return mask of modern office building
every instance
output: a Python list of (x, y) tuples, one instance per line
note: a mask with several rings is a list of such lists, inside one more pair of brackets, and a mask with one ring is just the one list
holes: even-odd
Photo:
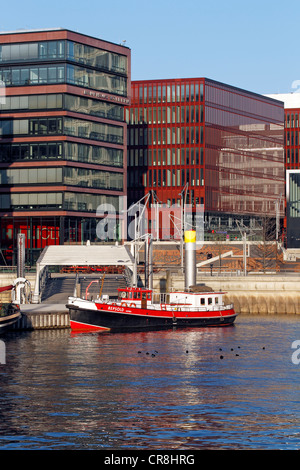
[(264, 217), (283, 218), (284, 210), (278, 203), (285, 190), (284, 151), (284, 107), (281, 101), (257, 94), (204, 78), (132, 81), (131, 104), (127, 112), (128, 134), (128, 199), (132, 204), (150, 192), (160, 204), (174, 207), (181, 204), (182, 191), (187, 188), (185, 195), (186, 203), (192, 206), (203, 205), (205, 217), (205, 233), (216, 231), (226, 233), (228, 237), (238, 233), (236, 219), (251, 229)]
[(266, 95), (284, 102), (285, 122), (285, 157), (286, 179), (286, 248), (300, 248), (300, 96), (299, 89), (293, 93)]
[[(127, 138), (124, 108), (130, 104), (130, 50), (126, 47), (64, 29), (22, 31), (0, 34), (0, 184), (1, 251), (6, 263), (16, 263), (17, 233), (24, 233), (26, 238), (26, 264), (34, 263), (42, 248), (50, 244), (77, 243), (99, 240), (96, 234), (97, 219), (96, 214), (98, 206), (107, 205), (114, 208), (118, 217), (122, 196), (126, 195), (127, 177)], [(119, 238), (121, 229), (117, 222), (114, 237)]]

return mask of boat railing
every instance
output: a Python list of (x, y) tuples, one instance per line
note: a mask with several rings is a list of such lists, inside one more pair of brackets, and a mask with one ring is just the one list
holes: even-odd
[(203, 306), (199, 307), (185, 304), (165, 304), (161, 303), (163, 304), (152, 304), (151, 308), (153, 308), (156, 310), (168, 311), (172, 311), (177, 312), (175, 311), (194, 312), (200, 312), (219, 311), (223, 311), (233, 309), (233, 304), (219, 304), (208, 306)]

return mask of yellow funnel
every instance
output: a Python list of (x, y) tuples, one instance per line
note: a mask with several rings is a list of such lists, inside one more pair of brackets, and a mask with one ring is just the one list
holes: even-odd
[(184, 234), (184, 239), (185, 243), (195, 243), (196, 241), (196, 231), (186, 231)]

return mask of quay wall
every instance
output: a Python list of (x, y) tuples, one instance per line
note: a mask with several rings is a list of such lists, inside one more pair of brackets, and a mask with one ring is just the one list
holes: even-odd
[[(241, 276), (224, 276), (216, 277), (207, 275), (203, 276), (197, 274), (197, 284), (204, 284), (215, 290), (226, 292), (225, 301), (233, 303), (237, 313), (242, 314), (300, 314), (300, 275), (296, 274), (283, 276), (268, 274)], [(153, 286), (155, 290), (166, 291), (170, 289), (175, 290), (184, 290), (184, 277), (177, 274), (160, 273), (160, 276), (154, 276)]]
[(37, 313), (35, 312), (33, 313), (28, 310), (22, 313), (20, 320), (12, 327), (15, 330), (36, 330), (55, 329), (59, 329), (70, 328), (70, 322), (69, 313), (64, 311), (60, 312), (44, 312), (42, 311)]

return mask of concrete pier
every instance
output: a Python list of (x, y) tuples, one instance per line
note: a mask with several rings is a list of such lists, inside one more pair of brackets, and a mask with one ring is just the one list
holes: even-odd
[(55, 329), (70, 328), (70, 321), (68, 309), (66, 308), (64, 304), (26, 304), (21, 306), (21, 310), (22, 316), (20, 320), (14, 325), (14, 330), (26, 330)]

